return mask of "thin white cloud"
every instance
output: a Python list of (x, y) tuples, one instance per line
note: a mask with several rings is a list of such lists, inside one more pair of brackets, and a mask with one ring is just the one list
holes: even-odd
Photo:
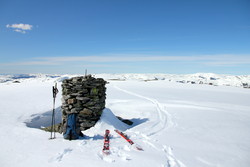
[(6, 28), (10, 28), (14, 29), (15, 32), (17, 32), (25, 34), (27, 32), (25, 31), (32, 30), (33, 26), (29, 24), (25, 24), (21, 23), (19, 24), (8, 24), (7, 23)]
[(14, 29), (15, 32), (17, 32), (25, 34), (26, 32), (26, 31), (19, 29)]
[(25, 24), (19, 23), (21, 24), (15, 24), (9, 25), (11, 24), (6, 25), (7, 28), (12, 28), (26, 30), (31, 30), (33, 26), (29, 24)]
[(38, 59), (44, 60), (58, 62), (70, 62), (77, 61), (96, 62), (138, 62), (157, 61), (189, 61), (202, 60), (205, 58), (201, 58), (198, 56), (159, 56), (145, 55), (125, 54), (112, 54), (112, 55), (92, 56), (73, 56), (53, 57), (48, 57), (40, 58)]
[(60, 65), (60, 63), (49, 61), (40, 60), (34, 61), (33, 60), (31, 61), (15, 62), (9, 63), (1, 63), (0, 65), (11, 66), (28, 66), (39, 65), (43, 65), (41, 66), (46, 65)]
[(243, 65), (250, 64), (250, 55), (214, 55), (217, 56), (213, 59), (206, 61), (204, 64), (212, 66), (232, 66)]
[(71, 56), (51, 57), (47, 57), (35, 58), (29, 61), (9, 63), (4, 65), (60, 65), (68, 63), (80, 62), (85, 63), (98, 63), (98, 65), (105, 63), (131, 62), (179, 62), (194, 63), (201, 64), (209, 66), (232, 66), (239, 65), (250, 64), (250, 55), (227, 55), (223, 54), (219, 55), (206, 55), (184, 56), (171, 56), (147, 55), (125, 54), (110, 54), (108, 55), (104, 54), (106, 55), (92, 56)]
[(90, 56), (75, 56), (69, 57), (71, 56), (57, 57), (52, 57), (38, 58), (41, 60), (52, 62), (75, 62), (77, 61), (92, 62), (100, 63), (105, 62), (137, 62), (164, 61), (168, 61), (189, 62), (194, 62), (213, 65), (229, 65), (246, 64), (250, 64), (250, 55), (227, 55), (223, 54), (217, 55), (206, 55), (184, 56), (168, 56), (150, 55), (146, 55), (126, 54), (112, 54), (112, 55)]

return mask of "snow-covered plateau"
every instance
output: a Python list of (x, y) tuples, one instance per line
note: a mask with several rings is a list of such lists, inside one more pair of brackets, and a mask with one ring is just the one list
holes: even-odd
[[(30, 166), (43, 167), (52, 167), (85, 166), (98, 167), (102, 166), (125, 167), (131, 166), (158, 167), (250, 167), (250, 88), (250, 76), (240, 76), (209, 74), (200, 73), (187, 75), (157, 74), (96, 74), (95, 77), (101, 77), (108, 81), (107, 90), (106, 108), (95, 126), (83, 132), (85, 136), (81, 139), (69, 141), (64, 139), (62, 134), (56, 133), (56, 139), (49, 140), (50, 133), (39, 129), (39, 127), (50, 125), (53, 104), (52, 87), (57, 82), (59, 91), (56, 101), (57, 120), (60, 120), (61, 92), (61, 81), (77, 75), (50, 75), (40, 74), (12, 75), (0, 75), (0, 167), (26, 167)], [(110, 146), (111, 154), (107, 156), (102, 155), (103, 141), (103, 136), (106, 129), (111, 131)], [(142, 147), (144, 151), (138, 151), (116, 133), (114, 129), (120, 130), (126, 133), (134, 142)], [(133, 125), (130, 126), (119, 121), (116, 116), (133, 121)]]

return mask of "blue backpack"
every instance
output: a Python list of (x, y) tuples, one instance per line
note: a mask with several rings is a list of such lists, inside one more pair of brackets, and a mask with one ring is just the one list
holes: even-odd
[(66, 127), (66, 131), (63, 135), (64, 137), (65, 138), (63, 139), (74, 140), (79, 138), (79, 134), (77, 134), (76, 129), (77, 114), (69, 114), (67, 116)]

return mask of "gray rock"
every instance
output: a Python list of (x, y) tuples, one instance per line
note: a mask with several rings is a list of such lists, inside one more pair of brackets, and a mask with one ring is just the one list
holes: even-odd
[(90, 115), (94, 112), (93, 111), (87, 108), (85, 108), (78, 113), (81, 115)]
[(76, 99), (72, 98), (73, 99), (68, 99), (67, 102), (68, 104), (72, 104), (76, 103)]

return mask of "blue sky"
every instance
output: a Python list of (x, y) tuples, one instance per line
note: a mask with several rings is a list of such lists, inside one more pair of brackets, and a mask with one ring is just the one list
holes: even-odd
[(0, 73), (44, 73), (61, 74), (84, 73), (86, 68), (91, 73), (172, 73), (181, 74), (203, 72), (209, 72), (223, 74), (250, 74), (250, 0), (244, 0), (21, 0), (0, 0)]

